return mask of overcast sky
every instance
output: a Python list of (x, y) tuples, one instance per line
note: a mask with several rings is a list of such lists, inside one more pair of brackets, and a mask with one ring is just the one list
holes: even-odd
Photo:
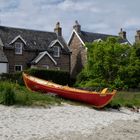
[(72, 27), (76, 19), (81, 24), (82, 30), (93, 32), (109, 34), (117, 35), (120, 29), (123, 28), (127, 33), (128, 39), (132, 42), (134, 41), (134, 37), (136, 33), (136, 30), (140, 29), (140, 0), (0, 0), (0, 17), (1, 25), (6, 26), (18, 27), (25, 28), (41, 30), (49, 31), (53, 31), (54, 28), (57, 21), (59, 21), (63, 29), (63, 35), (67, 41), (72, 31)]

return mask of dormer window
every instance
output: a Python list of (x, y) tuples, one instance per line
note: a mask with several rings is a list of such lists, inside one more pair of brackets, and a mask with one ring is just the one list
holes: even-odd
[(58, 46), (54, 46), (53, 49), (53, 56), (56, 57), (60, 57), (60, 47)]
[(23, 43), (19, 42), (15, 42), (15, 54), (22, 54)]

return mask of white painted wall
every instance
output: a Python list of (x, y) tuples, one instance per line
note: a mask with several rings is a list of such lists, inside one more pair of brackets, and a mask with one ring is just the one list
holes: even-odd
[(8, 64), (6, 63), (0, 63), (0, 74), (3, 73), (7, 73), (8, 71), (7, 72), (8, 68)]

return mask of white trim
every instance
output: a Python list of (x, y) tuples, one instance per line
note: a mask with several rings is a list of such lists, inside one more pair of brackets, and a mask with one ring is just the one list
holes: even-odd
[(9, 44), (10, 44), (14, 43), (17, 39), (21, 39), (24, 43), (26, 46), (26, 41), (19, 35), (15, 37)]
[(122, 43), (121, 44), (121, 45), (126, 44), (124, 45), (130, 44), (128, 42), (124, 42)]
[(16, 66), (20, 66), (21, 68), (20, 72), (21, 70), (22, 72), (23, 68), (22, 65), (14, 65), (14, 71), (17, 72), (19, 71), (16, 71), (15, 67), (16, 69)]
[(96, 39), (92, 42), (98, 42), (103, 41), (100, 37), (99, 39)]
[[(61, 42), (57, 39), (56, 40), (51, 42), (52, 44), (49, 47), (53, 47), (58, 42), (60, 44), (63, 49), (64, 47)], [(52, 42), (53, 42), (53, 43)]]
[(69, 44), (74, 33), (75, 33), (82, 44), (83, 45), (85, 46), (85, 44), (78, 34), (74, 28), (73, 30), (68, 41), (68, 46), (71, 44)]
[(42, 65), (43, 68), (49, 69), (49, 65)]
[(56, 66), (57, 64), (57, 63), (47, 51), (42, 52), (40, 54), (42, 55), (34, 62), (37, 63), (47, 54), (52, 61), (53, 61)]
[(60, 71), (60, 67), (56, 67), (56, 69)]

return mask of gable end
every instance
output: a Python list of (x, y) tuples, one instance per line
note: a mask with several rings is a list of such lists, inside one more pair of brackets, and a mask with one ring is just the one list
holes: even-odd
[(15, 37), (9, 44), (9, 45), (13, 44), (16, 40), (21, 39), (26, 46), (26, 41), (19, 35)]
[(68, 46), (70, 46), (70, 44), (74, 35), (75, 33), (76, 35), (84, 47), (85, 45), (85, 43), (84, 42), (79, 35), (75, 30), (74, 28), (71, 34), (70, 38), (68, 42)]

